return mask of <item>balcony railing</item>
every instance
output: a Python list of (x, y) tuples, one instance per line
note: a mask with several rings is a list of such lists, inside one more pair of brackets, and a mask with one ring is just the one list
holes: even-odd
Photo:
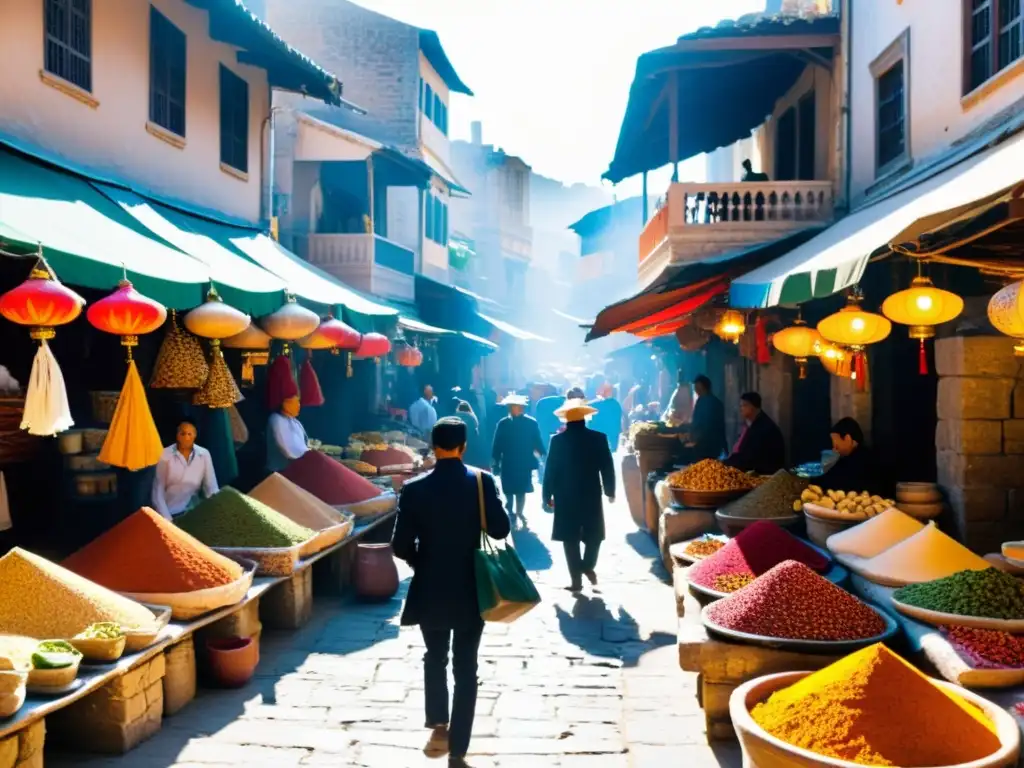
[(309, 236), (308, 245), (308, 257), (309, 261), (334, 273), (340, 269), (361, 267), (367, 269), (373, 265), (386, 268), (408, 275), (413, 275), (415, 270), (415, 256), (413, 251), (376, 234), (314, 234)]

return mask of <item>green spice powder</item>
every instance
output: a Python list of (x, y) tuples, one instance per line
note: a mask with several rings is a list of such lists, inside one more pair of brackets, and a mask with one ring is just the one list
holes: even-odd
[(896, 591), (893, 596), (897, 601), (923, 609), (965, 616), (972, 616), (1007, 620), (1024, 619), (1024, 586), (1018, 579), (995, 568), (983, 570), (965, 570), (937, 580), (903, 587)]
[(294, 522), (266, 505), (230, 487), (225, 487), (190, 511), (175, 519), (176, 525), (209, 546), (275, 548), (290, 547), (308, 540), (314, 536), (315, 532)]

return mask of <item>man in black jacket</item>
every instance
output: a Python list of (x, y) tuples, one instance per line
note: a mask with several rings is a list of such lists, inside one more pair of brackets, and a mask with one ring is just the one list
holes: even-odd
[(742, 432), (725, 463), (742, 471), (753, 471), (762, 475), (772, 474), (785, 466), (785, 447), (784, 438), (777, 424), (761, 409), (762, 401), (761, 396), (756, 392), (748, 392), (740, 396), (740, 413), (744, 423)]
[(554, 507), (553, 541), (562, 541), (571, 578), (569, 590), (575, 593), (582, 589), (582, 578), (585, 574), (592, 585), (596, 585), (597, 578), (595, 570), (600, 546), (605, 536), (602, 493), (612, 502), (615, 495), (615, 475), (612, 457), (606, 436), (587, 427), (584, 419), (597, 411), (581, 399), (569, 399), (556, 413), (567, 421), (567, 429), (553, 437), (543, 480), (542, 496), (545, 506)]
[(693, 388), (697, 398), (693, 410), (689, 438), (686, 444), (691, 451), (690, 457), (695, 461), (711, 458), (717, 460), (726, 450), (724, 404), (713, 394), (711, 380), (703, 374), (694, 379)]
[[(475, 471), (466, 467), (462, 460), (467, 440), (466, 424), (459, 419), (451, 417), (438, 420), (431, 433), (437, 464), (430, 473), (407, 483), (402, 489), (392, 544), (395, 555), (409, 563), (414, 570), (400, 624), (420, 626), (426, 648), (424, 663), (426, 727), (435, 730), (429, 746), (438, 751), (449, 750), (451, 766), (462, 766), (469, 744), (475, 712), (477, 693), (477, 656), (484, 624), (478, 608), (475, 571), (475, 552), (480, 547), (482, 522), (490, 538), (503, 539), (510, 534), (510, 521), (504, 510), (493, 476), (482, 472), (484, 503), (481, 510)], [(454, 695), (450, 721), (447, 669), (450, 648), (453, 654)]]

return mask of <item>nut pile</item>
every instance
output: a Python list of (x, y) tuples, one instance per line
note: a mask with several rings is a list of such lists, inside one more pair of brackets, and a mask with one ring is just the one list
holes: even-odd
[(741, 590), (713, 604), (708, 610), (708, 616), (715, 623), (725, 628), (766, 637), (821, 641), (848, 641), (876, 637), (885, 631), (886, 624), (876, 611), (799, 562), (787, 561), (776, 566)]
[(695, 558), (703, 558), (711, 555), (715, 553), (725, 546), (726, 542), (721, 539), (709, 535), (705, 535), (690, 542), (684, 549), (685, 554)]
[(714, 459), (705, 459), (669, 475), (667, 481), (671, 487), (691, 491), (705, 492), (750, 490), (759, 484), (756, 479), (737, 469), (730, 467)]
[(1003, 631), (979, 629), (958, 626), (942, 627), (943, 633), (960, 656), (973, 667), (983, 669), (1016, 668), (1024, 668), (1024, 638)]
[(628, 439), (630, 443), (634, 442), (636, 437), (642, 434), (655, 433), (658, 431), (658, 424), (655, 422), (651, 422), (637, 421), (630, 425), (628, 435)]
[(801, 511), (804, 504), (813, 504), (845, 514), (862, 517), (873, 517), (894, 506), (895, 502), (890, 499), (884, 499), (877, 495), (870, 495), (866, 490), (859, 493), (851, 491), (823, 490), (820, 486), (810, 485), (800, 494), (800, 498), (792, 504), (793, 511)]
[(802, 492), (807, 488), (807, 481), (797, 477), (785, 470), (779, 470), (751, 492), (721, 508), (722, 514), (735, 517), (756, 518), (774, 518), (791, 516), (796, 508), (794, 502), (798, 501)]
[(903, 587), (894, 592), (893, 598), (897, 601), (923, 609), (958, 615), (1008, 620), (1024, 619), (1024, 585), (1016, 578), (995, 568), (988, 568), (984, 570), (963, 570), (946, 577)]

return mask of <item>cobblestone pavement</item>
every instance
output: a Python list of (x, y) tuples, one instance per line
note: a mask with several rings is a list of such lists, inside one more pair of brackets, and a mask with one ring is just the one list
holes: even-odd
[[(549, 542), (551, 523), (533, 494), (528, 506), (529, 529), (514, 531), (515, 545), (542, 592), (543, 604), (512, 625), (487, 625), (480, 652), (480, 695), (469, 762), (473, 767), (646, 768), (669, 766), (738, 768), (740, 761), (736, 746), (711, 749), (705, 741), (702, 715), (695, 700), (695, 675), (680, 672), (676, 655), (674, 600), (650, 537), (635, 530), (623, 499), (607, 511), (608, 534), (598, 567), (600, 586), (576, 598), (561, 588), (568, 582), (560, 544)], [(313, 621), (298, 633), (264, 633), (258, 677), (239, 691), (202, 691), (193, 703), (165, 722), (159, 734), (121, 759), (47, 754), (47, 768), (192, 768), (334, 766), (413, 768), (447, 764), (422, 754), (429, 733), (423, 729), (422, 641), (417, 628), (399, 628), (398, 619), (406, 581), (397, 599), (376, 605), (317, 599)]]

